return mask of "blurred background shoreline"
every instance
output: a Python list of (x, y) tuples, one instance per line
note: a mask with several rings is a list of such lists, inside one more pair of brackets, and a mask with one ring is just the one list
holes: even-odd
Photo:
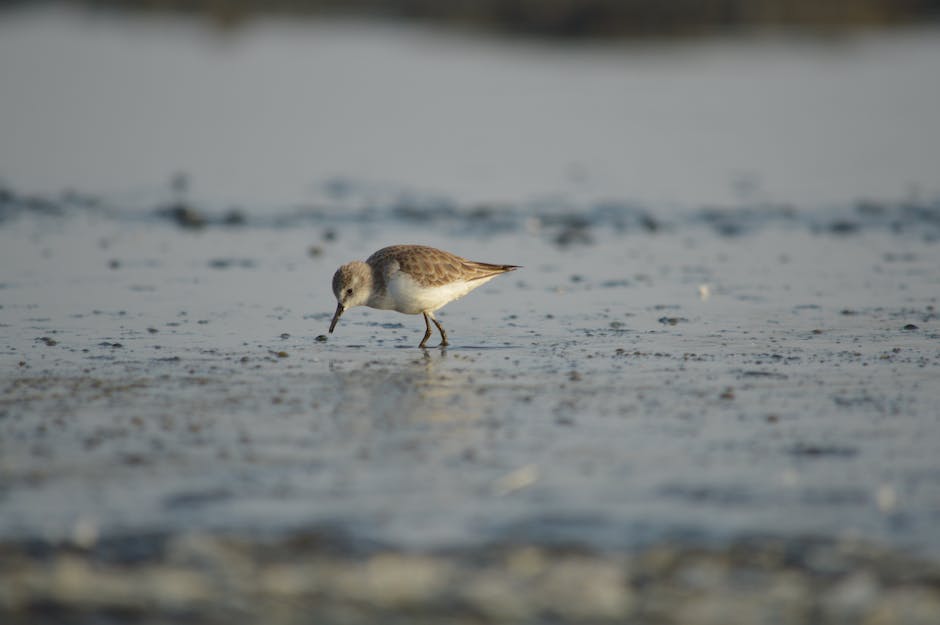
[[(862, 28), (908, 25), (925, 21), (940, 21), (940, 0), (834, 0), (823, 2), (812, 0), (673, 0), (666, 2), (651, 0), (244, 0), (72, 0), (64, 4), (93, 9), (105, 9), (132, 12), (181, 14), (204, 18), (221, 27), (232, 27), (262, 16), (348, 17), (393, 19), (518, 35), (572, 39), (694, 36), (748, 32), (763, 29), (789, 29), (818, 34), (838, 34)], [(0, 7), (33, 4), (15, 1), (0, 3)]]
[(863, 202), (931, 202), (940, 195), (935, 174), (940, 132), (933, 121), (940, 91), (934, 78), (940, 59), (940, 31), (930, 19), (884, 30), (842, 30), (841, 36), (807, 37), (790, 30), (701, 38), (564, 38), (510, 37), (433, 27), (432, 23), (342, 18), (324, 11), (322, 19), (284, 19), (273, 12), (231, 31), (204, 26), (215, 23), (165, 10), (115, 10), (112, 5), (18, 3), (20, 9), (0, 13), (0, 77), (4, 86), (0, 116), (0, 182), (20, 195), (75, 192), (118, 199), (164, 192), (167, 179), (187, 179), (187, 199), (212, 207), (265, 210), (272, 205), (332, 201), (341, 195), (356, 207), (407, 202), (473, 205), (549, 203), (588, 206), (614, 201), (642, 204), (658, 213), (718, 206), (789, 205), (808, 211)]

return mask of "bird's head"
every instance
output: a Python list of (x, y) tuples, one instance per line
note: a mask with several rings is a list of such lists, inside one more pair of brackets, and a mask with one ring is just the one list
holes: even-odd
[(372, 275), (370, 267), (366, 263), (359, 261), (353, 261), (342, 266), (335, 272), (332, 282), (332, 288), (337, 301), (337, 307), (330, 325), (329, 332), (332, 333), (340, 317), (345, 310), (357, 306), (363, 305), (370, 299), (372, 288)]

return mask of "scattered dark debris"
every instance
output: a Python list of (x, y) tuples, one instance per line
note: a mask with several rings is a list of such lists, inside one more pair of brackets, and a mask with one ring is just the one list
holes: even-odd
[(908, 331), (915, 331), (919, 329), (918, 325), (908, 323), (910, 324), (906, 324), (903, 328), (903, 330)]
[(220, 215), (217, 213), (213, 215), (206, 211), (196, 207), (184, 200), (178, 199), (165, 206), (157, 208), (154, 212), (157, 217), (171, 221), (181, 228), (192, 230), (199, 230), (211, 225), (234, 226), (244, 226), (247, 222), (247, 214), (240, 208), (231, 208)]
[(196, 509), (202, 506), (223, 501), (232, 497), (231, 491), (219, 488), (202, 491), (184, 492), (165, 497), (162, 504), (167, 508), (173, 509), (177, 508)]
[(659, 323), (666, 325), (670, 325), (674, 326), (680, 323), (684, 323), (689, 321), (686, 317), (675, 317), (663, 316), (658, 319)]
[(854, 234), (858, 232), (861, 228), (860, 224), (857, 222), (845, 220), (836, 220), (829, 224), (828, 229), (832, 234), (843, 235)]
[(241, 226), (245, 224), (247, 220), (245, 213), (240, 209), (233, 208), (229, 210), (222, 216), (221, 223), (228, 226)]
[(562, 228), (554, 238), (555, 244), (561, 247), (568, 247), (572, 245), (590, 245), (594, 241), (589, 231), (587, 222), (575, 221)]
[(323, 334), (316, 336), (315, 339), (318, 342), (326, 342), (328, 339), (327, 335)]
[(177, 225), (182, 228), (195, 230), (200, 229), (205, 227), (209, 221), (206, 215), (201, 212), (197, 209), (188, 205), (180, 203), (174, 203), (156, 210), (156, 216), (173, 221)]
[(759, 370), (745, 370), (747, 371), (742, 371), (740, 375), (744, 377), (751, 377), (773, 379), (788, 379), (788, 376), (784, 374), (776, 372)]
[(316, 245), (312, 245), (308, 247), (307, 253), (309, 257), (313, 258), (317, 258), (323, 255), (323, 251), (322, 247)]
[[(188, 174), (179, 174), (170, 180), (169, 197), (149, 213), (185, 229), (196, 230), (213, 226), (231, 227), (253, 223), (287, 227), (301, 223), (316, 223), (321, 229), (323, 241), (329, 242), (337, 240), (338, 229), (325, 225), (335, 219), (345, 222), (373, 224), (380, 219), (417, 221), (430, 226), (505, 232), (535, 228), (542, 230), (561, 247), (593, 243), (593, 233), (605, 228), (617, 233), (670, 231), (683, 224), (710, 228), (721, 236), (744, 236), (771, 225), (800, 226), (818, 234), (852, 235), (872, 229), (919, 236), (929, 241), (940, 239), (940, 198), (886, 202), (863, 201), (853, 206), (836, 207), (827, 211), (800, 211), (790, 205), (759, 202), (728, 206), (709, 206), (676, 215), (669, 221), (640, 204), (618, 200), (602, 200), (580, 205), (570, 205), (561, 201), (541, 201), (516, 205), (490, 204), (463, 206), (454, 198), (426, 195), (406, 189), (392, 190), (384, 200), (367, 193), (371, 185), (349, 179), (337, 185), (327, 184), (327, 193), (335, 199), (324, 206), (303, 207), (287, 206), (273, 212), (266, 210), (264, 217), (249, 219), (250, 212), (240, 207), (219, 211), (197, 204), (189, 194), (190, 184)], [(0, 187), (0, 222), (26, 212), (54, 216), (70, 214), (74, 210), (103, 210), (120, 213), (120, 207), (90, 194), (69, 190), (54, 198), (20, 193), (8, 187)], [(916, 254), (902, 252), (885, 254), (885, 262), (914, 262)], [(318, 245), (307, 248), (311, 258), (323, 252)]]
[(814, 458), (817, 457), (851, 457), (857, 455), (858, 451), (856, 448), (833, 445), (821, 445), (805, 443), (799, 443), (788, 449), (788, 453), (793, 456)]
[(736, 207), (707, 207), (699, 211), (698, 216), (701, 221), (712, 227), (715, 232), (721, 236), (728, 237), (735, 237), (754, 232), (759, 228), (774, 222), (789, 222), (795, 220), (798, 215), (795, 209), (788, 205), (758, 205), (740, 208)]
[(225, 269), (234, 268), (249, 269), (255, 267), (256, 263), (253, 259), (245, 258), (216, 258), (210, 260), (208, 264), (210, 268), (217, 269)]
[(845, 408), (853, 409), (862, 406), (872, 406), (876, 408), (880, 411), (884, 408), (883, 403), (877, 399), (865, 393), (857, 396), (836, 395), (832, 397), (833, 402), (838, 406)]
[(719, 396), (720, 399), (725, 400), (733, 400), (736, 396), (733, 387), (727, 387)]
[(16, 194), (10, 189), (6, 187), (0, 187), (0, 205), (11, 204), (16, 200)]
[(146, 458), (140, 454), (126, 453), (120, 455), (120, 462), (125, 465), (132, 466), (140, 466), (146, 464)]
[(672, 484), (662, 487), (658, 492), (663, 496), (669, 498), (675, 498), (693, 501), (699, 503), (709, 503), (723, 505), (740, 505), (749, 503), (754, 499), (754, 495), (750, 493), (745, 489), (739, 486), (733, 486)]
[(290, 334), (285, 332), (280, 334), (280, 338), (285, 340), (290, 338), (291, 335)]
[(661, 223), (649, 213), (643, 212), (639, 220), (641, 227), (648, 232), (652, 233), (657, 232), (662, 228)]
[(58, 345), (58, 341), (55, 340), (50, 337), (40, 337), (38, 340), (44, 343), (48, 346), (54, 346)]

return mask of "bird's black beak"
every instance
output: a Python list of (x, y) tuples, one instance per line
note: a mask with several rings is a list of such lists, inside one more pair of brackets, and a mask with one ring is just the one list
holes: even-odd
[(329, 329), (329, 333), (333, 333), (335, 327), (340, 317), (345, 310), (344, 306), (339, 302), (331, 322)]

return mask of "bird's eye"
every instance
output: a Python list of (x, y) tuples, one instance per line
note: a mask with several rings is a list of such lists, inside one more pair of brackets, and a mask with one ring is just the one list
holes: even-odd
[(353, 291), (350, 287), (349, 289), (346, 290), (346, 294), (347, 296), (352, 295)]

